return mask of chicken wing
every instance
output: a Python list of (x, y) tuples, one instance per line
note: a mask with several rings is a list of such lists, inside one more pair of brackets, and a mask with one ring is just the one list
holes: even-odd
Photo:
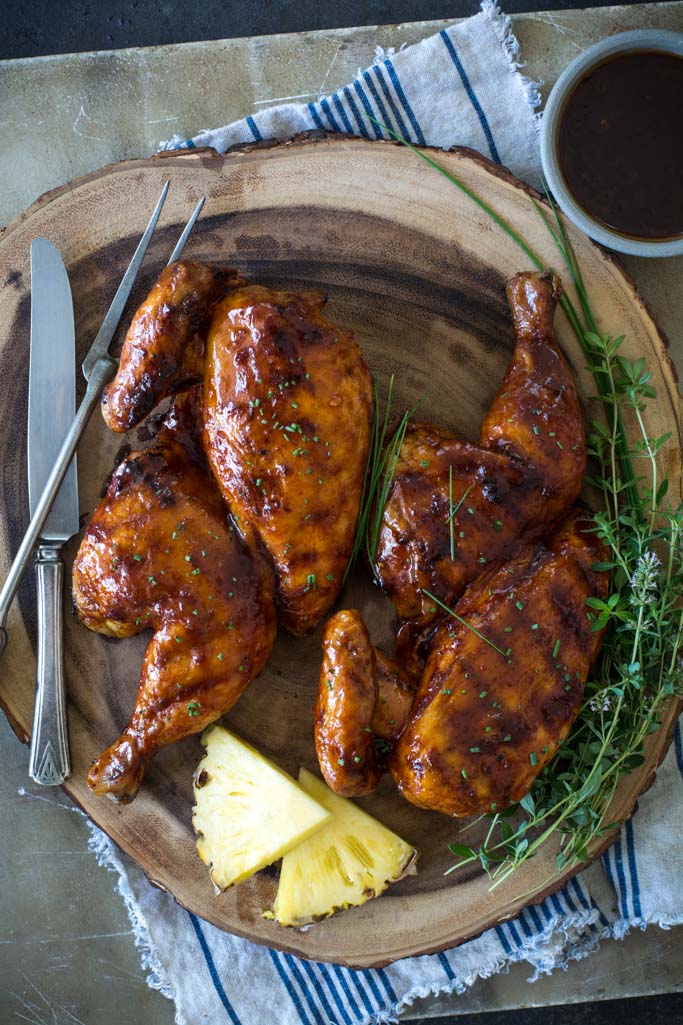
[(323, 657), (320, 673), (318, 696), (314, 713), (314, 728), (316, 749), (323, 776), (334, 791), (345, 796), (360, 796), (374, 790), (386, 768), (386, 755), (405, 726), (415, 692), (414, 684), (402, 676), (398, 667), (371, 644), (367, 628), (359, 612), (354, 609), (337, 612), (328, 620), (322, 637)]
[(520, 799), (565, 738), (579, 710), (587, 674), (601, 643), (601, 633), (593, 632), (585, 598), (606, 596), (608, 575), (592, 571), (591, 566), (605, 557), (603, 547), (576, 513), (546, 543), (524, 548), (507, 564), (485, 574), (467, 589), (455, 608), (461, 621), (449, 618), (438, 629), (406, 727), (389, 761), (390, 771), (402, 795), (418, 806), (461, 817), (503, 808)]
[(403, 622), (396, 645), (402, 663), (414, 673), (421, 669), (434, 621), (442, 618), (431, 596), (450, 603), (494, 560), (507, 558), (522, 538), (531, 541), (546, 534), (569, 510), (578, 496), (585, 468), (586, 452), (583, 419), (573, 379), (553, 335), (552, 319), (560, 288), (552, 275), (527, 273), (512, 278), (507, 290), (515, 331), (515, 350), (502, 385), (484, 421), (479, 445), (471, 444), (431, 424), (414, 424), (406, 433), (382, 520), (375, 566), (377, 577)]
[(241, 283), (239, 276), (232, 269), (185, 260), (175, 262), (163, 270), (149, 295), (134, 316), (124, 342), (118, 371), (112, 383), (105, 388), (102, 400), (102, 414), (111, 431), (124, 432), (143, 420), (161, 400), (176, 393), (201, 380), (203, 376), (205, 336), (208, 318), (214, 305), (229, 289)]
[(225, 713), (264, 666), (274, 642), (276, 626), (272, 569), (260, 555), (247, 549), (226, 515), (224, 504), (204, 465), (202, 450), (193, 444), (195, 405), (190, 396), (181, 396), (152, 448), (129, 455), (119, 466), (86, 531), (73, 566), (73, 594), (79, 618), (89, 629), (119, 637), (131, 636), (151, 627), (153, 634), (145, 654), (134, 711), (123, 733), (92, 765), (87, 780), (93, 791), (128, 802), (136, 795), (148, 760), (162, 747), (201, 730)]
[(229, 293), (215, 311), (208, 337), (204, 397), (204, 446), (214, 474), (245, 538), (254, 531), (272, 558), (276, 574), (280, 623), (297, 636), (310, 632), (330, 608), (340, 590), (353, 542), (369, 445), (373, 408), (371, 377), (355, 339), (322, 316), (324, 298), (318, 294), (300, 295), (250, 286)]

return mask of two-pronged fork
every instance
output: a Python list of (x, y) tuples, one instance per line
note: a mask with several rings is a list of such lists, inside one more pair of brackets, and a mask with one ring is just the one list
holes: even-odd
[[(0, 653), (7, 643), (6, 624), (10, 606), (14, 598), (20, 581), (75, 452), (79, 441), (105, 386), (116, 373), (117, 361), (109, 354), (109, 347), (159, 218), (169, 187), (166, 181), (152, 215), (93, 343), (82, 365), (82, 369), (87, 382), (86, 392), (63, 444), (0, 593)], [(169, 263), (178, 259), (203, 206), (203, 197), (197, 205), (170, 257)]]

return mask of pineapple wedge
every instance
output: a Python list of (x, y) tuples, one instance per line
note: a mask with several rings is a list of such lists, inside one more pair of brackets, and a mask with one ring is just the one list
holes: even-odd
[(194, 794), (193, 825), (198, 836), (197, 849), (203, 862), (209, 866), (211, 878), (217, 890), (223, 890), (246, 879), (259, 870), (279, 859), (292, 847), (299, 844), (331, 819), (331, 814), (303, 790), (294, 780), (250, 746), (222, 727), (213, 725), (200, 738), (207, 751), (194, 774)]
[(283, 859), (278, 890), (272, 913), (267, 914), (284, 926), (302, 926), (328, 917), (338, 910), (361, 905), (380, 894), (392, 883), (415, 871), (416, 850), (351, 802), (334, 794), (324, 783), (302, 768), (299, 775), (299, 784), (317, 802), (333, 814), (333, 818), (313, 835), (287, 852)]

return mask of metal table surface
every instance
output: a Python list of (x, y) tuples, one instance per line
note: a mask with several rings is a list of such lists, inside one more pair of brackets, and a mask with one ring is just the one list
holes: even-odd
[[(424, 22), (71, 55), (0, 62), (0, 122), (2, 126), (0, 224), (9, 222), (39, 194), (75, 176), (117, 159), (152, 153), (161, 138), (227, 122), (250, 111), (287, 99), (311, 99), (340, 86), (373, 60), (375, 45), (389, 47), (417, 41), (444, 24)], [(170, 1025), (174, 1018), (172, 1003), (147, 987), (127, 915), (112, 875), (98, 866), (88, 849), (86, 821), (61, 791), (36, 787), (27, 780), (28, 753), (1, 718), (0, 735), (0, 1025), (26, 1020), (42, 1025)], [(608, 942), (590, 957), (529, 986), (529, 966), (518, 965), (506, 974), (483, 980), (463, 995), (416, 1003), (409, 1017), (430, 1017), (679, 991), (683, 990), (683, 929), (633, 932), (623, 943)], [(544, 79), (544, 96), (566, 63), (583, 48), (613, 30), (652, 26), (683, 30), (683, 2), (516, 15), (513, 20), (530, 77)], [(624, 261), (669, 337), (679, 370), (683, 368), (683, 258), (649, 262), (632, 258)]]

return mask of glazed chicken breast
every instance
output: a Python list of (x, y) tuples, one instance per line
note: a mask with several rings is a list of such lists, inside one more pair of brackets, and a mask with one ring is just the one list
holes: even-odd
[(355, 338), (323, 317), (324, 298), (319, 294), (301, 295), (251, 286), (231, 292), (216, 309), (208, 336), (204, 396), (204, 446), (215, 477), (245, 539), (255, 534), (274, 563), (280, 623), (296, 636), (314, 629), (332, 605), (340, 590), (353, 543), (370, 440), (373, 405), (372, 380)]
[(205, 466), (203, 454), (193, 441), (195, 403), (188, 395), (180, 397), (153, 445), (147, 451), (131, 453), (119, 466), (85, 533), (73, 566), (73, 594), (78, 617), (89, 629), (120, 638), (153, 630), (144, 658), (134, 710), (122, 734), (92, 765), (87, 780), (94, 792), (126, 802), (135, 798), (148, 760), (164, 746), (198, 732), (226, 712), (263, 667), (270, 654), (276, 634), (273, 575), (269, 563), (257, 552), (248, 550), (227, 516), (223, 501)]
[(591, 619), (585, 598), (606, 596), (608, 577), (591, 569), (606, 553), (577, 513), (546, 542), (523, 548), (508, 563), (483, 575), (470, 585), (455, 607), (459, 620), (447, 617), (437, 631), (407, 724), (389, 761), (390, 772), (402, 794), (415, 805), (460, 817), (504, 809), (527, 793), (539, 772), (554, 755), (578, 714), (588, 672), (601, 644), (601, 634), (591, 631)]
[[(322, 773), (332, 790), (345, 796), (359, 796), (373, 791), (387, 766), (400, 792), (414, 804), (460, 818), (506, 807), (522, 797), (565, 738), (579, 710), (589, 669), (600, 647), (601, 634), (593, 631), (586, 597), (605, 597), (608, 575), (591, 570), (606, 554), (580, 513), (574, 513), (548, 541), (520, 547), (511, 561), (488, 570), (469, 586), (453, 610), (458, 618), (446, 616), (433, 638), (430, 654), (416, 693), (395, 665), (390, 676), (378, 669), (385, 657), (373, 647), (359, 612), (339, 611), (326, 623), (318, 696), (314, 717), (316, 749)], [(382, 696), (391, 709), (392, 734), (383, 729)]]

